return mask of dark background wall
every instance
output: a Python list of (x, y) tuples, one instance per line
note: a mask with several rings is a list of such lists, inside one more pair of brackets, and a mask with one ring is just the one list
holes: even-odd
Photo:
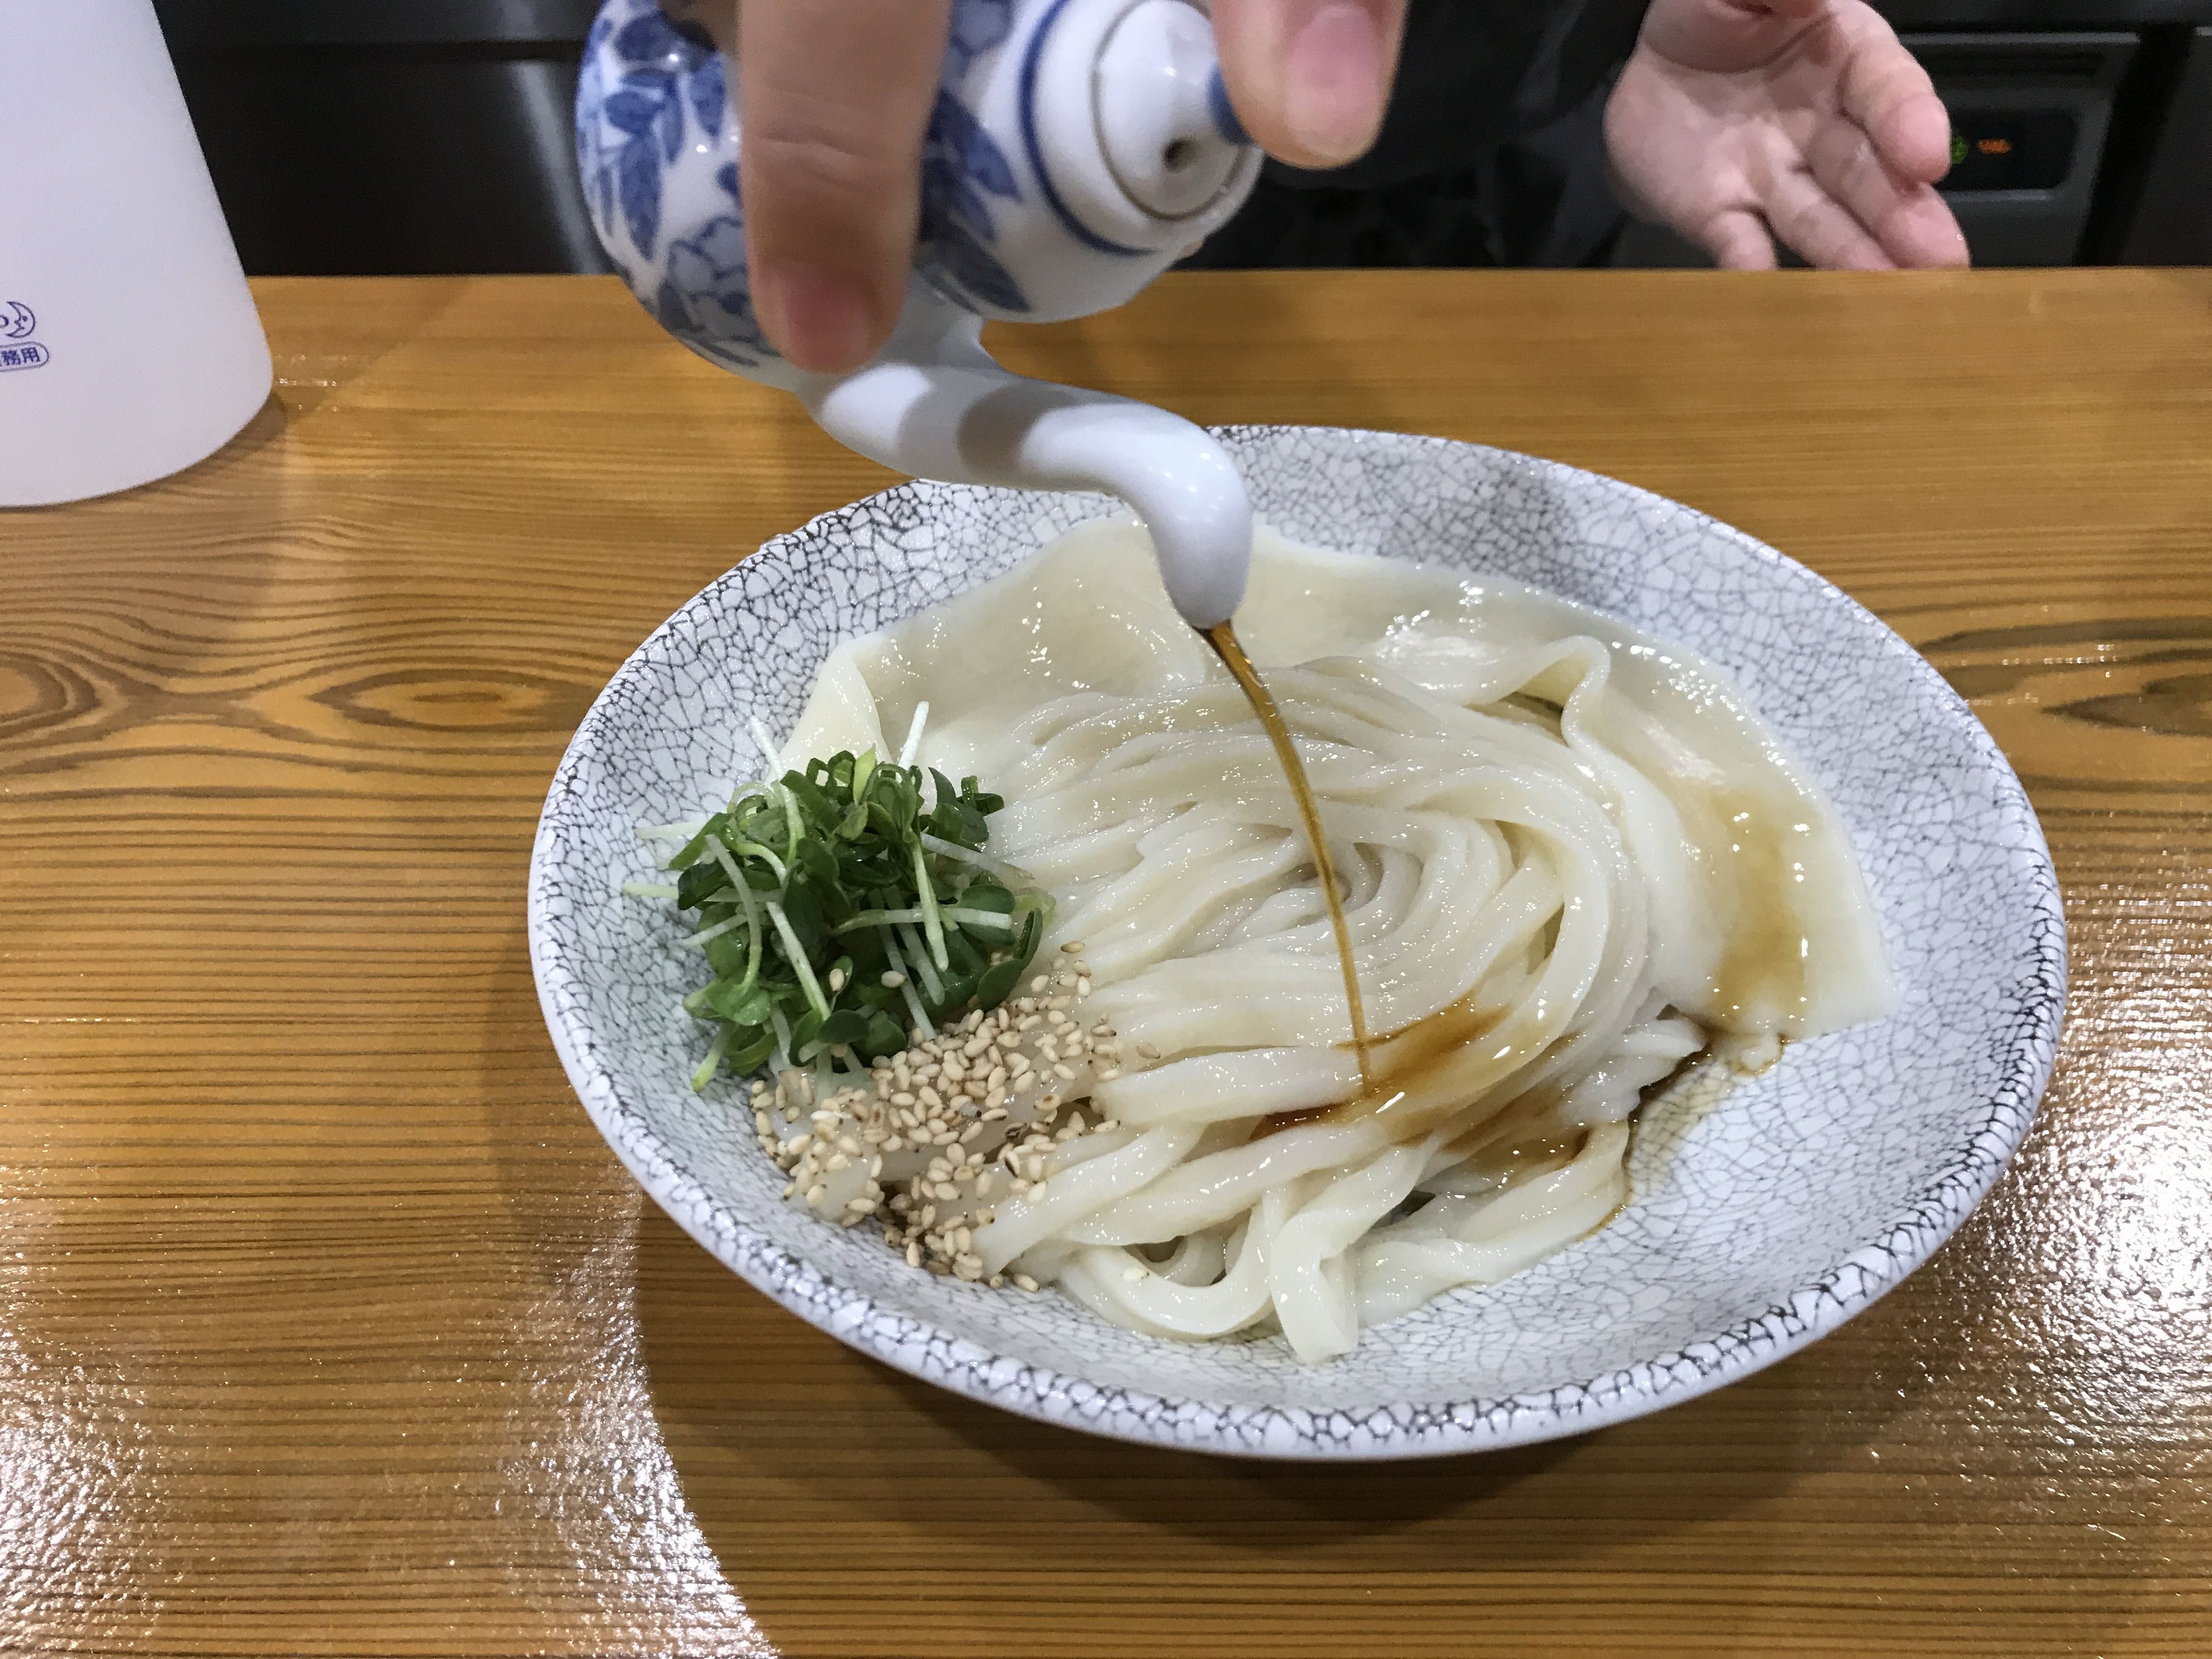
[[(593, 0), (156, 0), (187, 96), (248, 270), (265, 274), (604, 270), (576, 185), (569, 129), (575, 66)], [(1906, 0), (1881, 6), (1929, 65), (1963, 137), (2004, 148), (1961, 166), (1953, 198), (1982, 264), (2212, 263), (2212, 0)], [(1409, 155), (1430, 143), (1440, 166), (1340, 181), (1276, 170), (1243, 219), (1209, 246), (1200, 263), (1248, 265), (1698, 263), (1696, 254), (1662, 233), (1626, 222), (1605, 191), (1595, 132), (1603, 87), (1573, 107), (1542, 112), (1538, 129), (1468, 155), (1416, 132)], [(1592, 51), (1632, 36), (1635, 0), (1590, 0)], [(1457, 0), (1418, 0), (1417, 25), (1449, 35)], [(1407, 123), (1420, 125), (1420, 100), (1449, 94), (1407, 85)]]

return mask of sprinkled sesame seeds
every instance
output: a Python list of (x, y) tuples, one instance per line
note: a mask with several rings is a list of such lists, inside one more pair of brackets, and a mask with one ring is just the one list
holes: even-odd
[(1113, 1027), (1103, 1019), (1086, 1028), (1074, 1011), (1092, 988), (1078, 943), (1034, 976), (1025, 994), (988, 1012), (975, 1010), (933, 1036), (916, 1032), (907, 1050), (872, 1062), (866, 1071), (818, 1078), (794, 1068), (751, 1086), (748, 1097), (758, 1144), (790, 1178), (783, 1193), (845, 1228), (868, 1223), (911, 1267), (968, 1282), (1037, 1291), (1036, 1277), (1008, 1267), (989, 1268), (986, 1236), (1002, 1205), (1045, 1200), (1053, 1154), (1073, 1139), (1115, 1124), (1088, 1103), (1090, 1085), (1118, 1074)]

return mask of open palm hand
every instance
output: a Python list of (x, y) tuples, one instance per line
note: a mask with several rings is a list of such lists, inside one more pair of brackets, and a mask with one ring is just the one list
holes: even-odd
[(1764, 268), (1776, 264), (1775, 235), (1816, 266), (1865, 269), (1964, 265), (1967, 251), (1954, 216), (1934, 186), (1951, 162), (1949, 119), (1926, 74), (1884, 21), (1861, 0), (1652, 0), (1638, 46), (1606, 110), (1607, 143), (1613, 171), (1633, 207), (1705, 247), (1723, 267)]

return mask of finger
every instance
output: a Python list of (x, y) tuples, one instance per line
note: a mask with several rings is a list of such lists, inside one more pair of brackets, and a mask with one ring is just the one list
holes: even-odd
[(1700, 228), (1697, 239), (1721, 269), (1747, 270), (1773, 270), (1777, 265), (1777, 254), (1766, 225), (1757, 214), (1742, 209), (1730, 209), (1716, 215)]
[(1303, 167), (1334, 167), (1355, 160), (1371, 146), (1381, 125), (1397, 62), (1407, 0), (1215, 0), (1212, 15), (1223, 76), (1236, 113), (1247, 131), (1272, 155)]
[(831, 373), (857, 368), (882, 345), (899, 313), (916, 227), (921, 144), (946, 51), (950, 0), (740, 0), (738, 74), (743, 113), (741, 179), (753, 300), (769, 339), (797, 368)]
[(1926, 70), (1899, 39), (1890, 25), (1868, 6), (1853, 2), (1837, 8), (1836, 22), (1846, 52), (1839, 92), (1842, 110), (1868, 134), (1885, 164), (1907, 179), (1930, 184), (1942, 178), (1950, 167), (1950, 122)]
[(1824, 269), (1888, 270), (1895, 264), (1858, 219), (1801, 167), (1781, 169), (1767, 181), (1761, 193), (1761, 207), (1775, 234), (1810, 264)]
[(1822, 129), (1808, 148), (1806, 158), (1814, 182), (1852, 215), (1895, 265), (1911, 268), (1961, 266), (1968, 263), (1965, 239), (1948, 205), (1929, 183), (1902, 177), (1887, 166), (1864, 131), (1848, 121), (1833, 120)]

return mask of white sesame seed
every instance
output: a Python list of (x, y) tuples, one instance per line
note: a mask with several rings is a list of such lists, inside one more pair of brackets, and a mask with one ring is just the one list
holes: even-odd
[(1012, 1275), (1012, 1282), (1021, 1290), (1029, 1293), (1036, 1293), (1040, 1288), (1036, 1280), (1024, 1273), (1017, 1273)]
[(1133, 1265), (1124, 1269), (1122, 1276), (1125, 1282), (1134, 1284), (1141, 1283), (1148, 1277), (1146, 1270), (1140, 1267)]
[(1072, 956), (1081, 954), (1085, 949), (1085, 942), (1079, 940), (1064, 943), (1060, 948), (1063, 952)]

